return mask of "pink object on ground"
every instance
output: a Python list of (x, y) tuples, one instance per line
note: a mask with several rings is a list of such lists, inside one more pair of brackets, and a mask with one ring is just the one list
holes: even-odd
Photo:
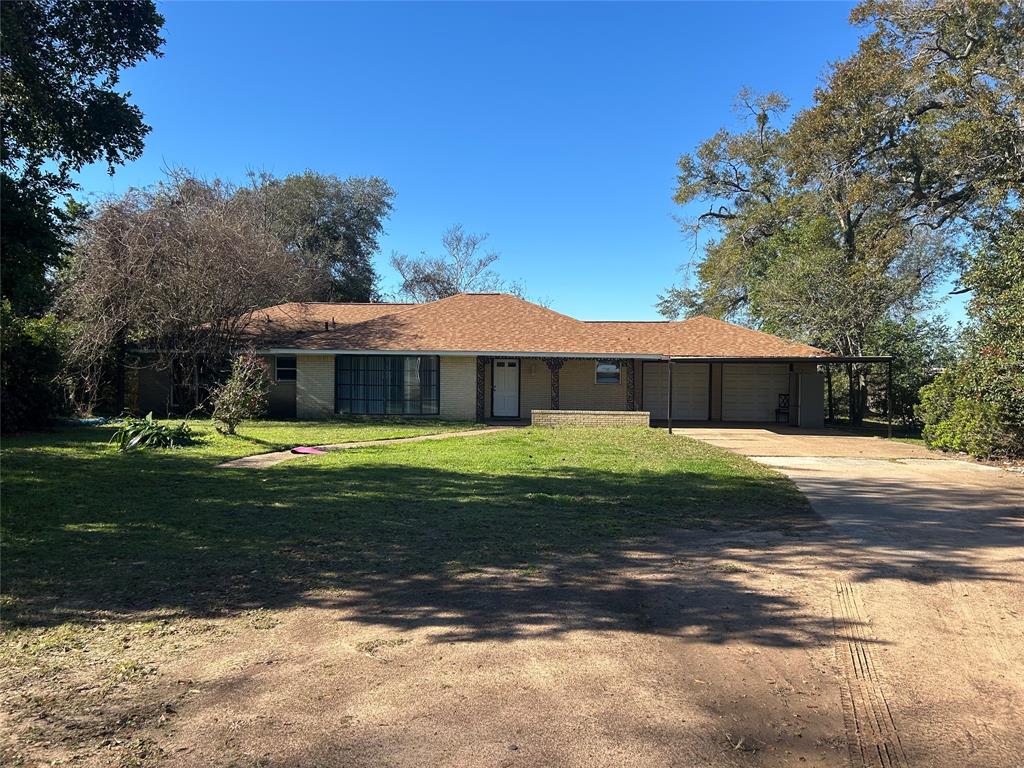
[(323, 454), (326, 452), (316, 447), (299, 446), (291, 449), (291, 452), (297, 454)]

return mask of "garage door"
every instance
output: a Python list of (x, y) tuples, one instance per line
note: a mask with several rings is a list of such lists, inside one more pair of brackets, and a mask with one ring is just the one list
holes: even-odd
[(723, 369), (722, 396), (722, 417), (724, 421), (741, 421), (774, 422), (780, 394), (789, 393), (789, 372), (787, 364), (724, 364)]
[[(673, 364), (672, 377), (673, 396), (672, 409), (673, 420), (708, 420), (708, 388), (709, 368), (708, 364), (684, 364)], [(668, 376), (666, 363), (645, 363), (643, 371), (643, 409), (649, 411), (653, 419), (667, 419), (667, 408), (666, 395)]]

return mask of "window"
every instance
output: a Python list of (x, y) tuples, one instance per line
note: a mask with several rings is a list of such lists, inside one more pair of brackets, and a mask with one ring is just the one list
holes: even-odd
[(295, 356), (275, 356), (275, 381), (295, 381), (297, 378), (297, 360)]
[(602, 361), (598, 360), (596, 364), (596, 384), (614, 384), (616, 385), (620, 383), (620, 366), (618, 362), (612, 361)]
[(370, 355), (337, 355), (336, 360), (336, 412), (344, 414), (373, 415), (437, 415), (439, 411), (439, 358), (434, 356)]

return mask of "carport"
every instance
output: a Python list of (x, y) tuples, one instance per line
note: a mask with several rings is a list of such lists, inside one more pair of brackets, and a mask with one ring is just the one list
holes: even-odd
[(824, 426), (826, 403), (830, 421), (833, 415), (834, 394), (832, 384), (832, 365), (845, 365), (850, 376), (850, 401), (854, 399), (853, 364), (886, 364), (886, 407), (889, 437), (892, 431), (892, 356), (752, 357), (689, 357), (673, 356), (661, 361), (644, 363), (643, 376), (643, 404), (655, 421), (666, 420), (671, 433), (674, 421), (695, 421), (749, 423), (780, 423), (792, 426), (815, 428)]

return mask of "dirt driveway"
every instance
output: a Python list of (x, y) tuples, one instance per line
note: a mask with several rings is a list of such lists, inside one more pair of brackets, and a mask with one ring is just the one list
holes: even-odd
[(1024, 766), (1024, 622), (1024, 478), (999, 469), (941, 457), (919, 446), (867, 437), (753, 428), (688, 428), (679, 432), (744, 454), (784, 472), (797, 483), (832, 532), (811, 557), (835, 573), (835, 595), (833, 600), (846, 729), (856, 765), (907, 765)]
[(217, 641), (162, 668), (148, 695), (167, 714), (138, 736), (147, 753), (173, 766), (581, 766), (872, 766), (967, 766), (1005, 768), (1024, 764), (1020, 734), (1024, 731), (1024, 483), (997, 470), (930, 458), (915, 447), (866, 439), (731, 431), (692, 435), (761, 457), (794, 477), (826, 521), (802, 518), (788, 530), (731, 533), (685, 531), (634, 543), (600, 559), (561, 561), (531, 571), (485, 571), (466, 576), (418, 577), (310, 597), (297, 607), (218, 626)]

